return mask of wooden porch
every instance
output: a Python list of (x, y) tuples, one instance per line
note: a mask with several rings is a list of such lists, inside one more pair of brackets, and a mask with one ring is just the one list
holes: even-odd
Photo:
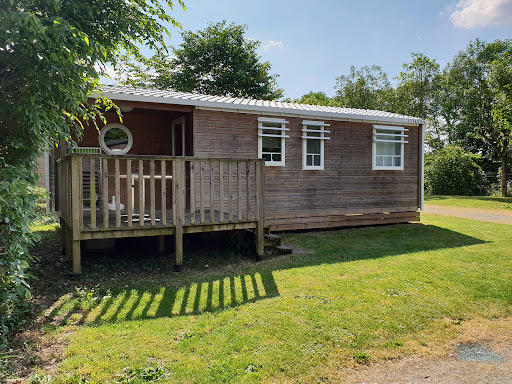
[(263, 159), (226, 159), (150, 156), (117, 156), (93, 154), (72, 154), (56, 161), (55, 207), (63, 225), (63, 235), (67, 254), (73, 261), (73, 273), (81, 273), (80, 241), (84, 240), (150, 236), (174, 235), (176, 266), (179, 270), (183, 263), (183, 234), (192, 233), (254, 228), (256, 235), (257, 254), (263, 256), (264, 249), (265, 199), (265, 169)]

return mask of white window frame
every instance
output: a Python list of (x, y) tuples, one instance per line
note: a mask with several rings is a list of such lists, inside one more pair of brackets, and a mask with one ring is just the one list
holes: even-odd
[[(133, 137), (130, 131), (127, 127), (122, 124), (118, 123), (111, 123), (102, 128), (100, 132), (99, 139), (99, 144), (101, 148), (105, 153), (113, 155), (123, 155), (129, 152), (133, 144)], [(118, 149), (113, 150), (108, 147), (105, 142), (105, 135), (109, 130), (114, 128), (118, 128), (125, 132), (127, 136), (128, 141), (126, 147), (121, 150), (116, 150)]]
[[(330, 131), (323, 129), (331, 124), (326, 124), (322, 121), (313, 121), (305, 120), (302, 122), (303, 126), (302, 132), (303, 132), (302, 140), (303, 139), (302, 149), (303, 169), (306, 170), (324, 170), (324, 144), (325, 140), (330, 140), (330, 138), (325, 136), (325, 133), (330, 133)], [(320, 140), (320, 166), (311, 165), (307, 165), (307, 140)], [(313, 130), (308, 129), (308, 126), (316, 126), (321, 129)], [(320, 133), (320, 136), (310, 136), (309, 133)]]
[[(374, 125), (372, 139), (373, 143), (372, 148), (372, 158), (373, 156), (372, 165), (372, 170), (404, 170), (404, 144), (409, 143), (404, 139), (409, 136), (404, 133), (409, 130), (403, 127), (392, 126)], [(377, 142), (390, 142), (401, 143), (400, 150), (400, 166), (387, 166), (383, 165), (381, 166), (377, 165)], [(395, 140), (379, 139), (380, 136), (394, 136)], [(391, 131), (399, 131), (399, 134), (391, 133), (387, 133), (377, 132), (378, 130)], [(395, 156), (394, 154), (389, 156)]]
[[(275, 118), (258, 117), (258, 158), (263, 158), (262, 147), (263, 149), (263, 137), (277, 137), (281, 138), (281, 161), (271, 161), (265, 160), (265, 166), (285, 166), (285, 139), (290, 137), (284, 133), (290, 129), (285, 127), (289, 122), (283, 119)], [(276, 127), (264, 127), (264, 123), (280, 124), (282, 126), (280, 128)], [(263, 130), (268, 130), (275, 131), (275, 134), (271, 134), (263, 133)]]

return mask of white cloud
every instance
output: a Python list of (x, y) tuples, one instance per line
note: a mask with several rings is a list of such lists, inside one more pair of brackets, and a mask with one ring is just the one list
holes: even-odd
[(264, 51), (274, 48), (283, 49), (283, 44), (281, 41), (277, 41), (269, 40), (263, 43), (262, 47)]
[(99, 73), (104, 76), (107, 76), (113, 78), (117, 77), (120, 74), (111, 67), (110, 66), (98, 63), (97, 62), (94, 66), (95, 70)]
[(96, 63), (94, 66), (95, 70), (100, 74), (100, 83), (105, 84), (111, 85), (112, 84), (117, 84), (117, 79), (121, 78), (125, 78), (124, 74), (121, 73), (117, 71), (113, 68), (107, 65)]
[(468, 29), (478, 26), (512, 24), (512, 0), (460, 0), (457, 6), (457, 10), (450, 15), (451, 22), (457, 27), (462, 27)]

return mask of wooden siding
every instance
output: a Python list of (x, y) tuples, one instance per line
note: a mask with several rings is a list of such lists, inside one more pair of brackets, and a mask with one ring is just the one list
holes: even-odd
[[(186, 155), (192, 155), (192, 113), (172, 112), (153, 110), (144, 110), (134, 109), (133, 111), (123, 114), (123, 119), (122, 123), (129, 129), (133, 137), (133, 146), (127, 155), (147, 155), (170, 156), (172, 152), (171, 122), (181, 117), (185, 117), (186, 125)], [(99, 147), (99, 133), (93, 123), (85, 126), (83, 137), (78, 145), (81, 147)], [(117, 114), (112, 112), (104, 113), (108, 123), (120, 123), (119, 118)], [(100, 129), (104, 126), (101, 122), (97, 122)]]
[[(287, 164), (283, 167), (265, 167), (266, 179), (265, 199), (266, 203), (266, 222), (273, 230), (319, 228), (324, 221), (326, 227), (337, 226), (370, 225), (375, 223), (416, 221), (419, 217), (416, 213), (419, 206), (419, 155), (420, 131), (418, 126), (408, 126), (408, 136), (404, 151), (404, 171), (372, 170), (372, 149), (373, 123), (318, 120), (331, 125), (325, 128), (331, 132), (325, 136), (332, 138), (325, 141), (325, 170), (302, 170), (302, 118), (292, 117), (282, 117), (289, 121), (285, 148)], [(257, 157), (258, 147), (258, 115), (201, 110), (194, 110), (194, 156), (199, 157), (209, 157), (220, 156), (232, 158)], [(310, 225), (296, 215), (305, 213), (309, 218)], [(343, 219), (332, 220), (331, 215), (347, 217)], [(369, 215), (367, 221), (353, 215)], [(384, 214), (375, 219), (375, 214)], [(393, 216), (386, 215), (394, 212)]]

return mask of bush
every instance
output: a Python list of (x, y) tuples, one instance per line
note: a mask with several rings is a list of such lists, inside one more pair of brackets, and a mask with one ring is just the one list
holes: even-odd
[(477, 163), (479, 156), (469, 152), (458, 146), (448, 146), (426, 157), (425, 168), (425, 189), (427, 194), (442, 195), (476, 195), (481, 193), (482, 169)]
[(29, 248), (37, 238), (36, 234), (32, 233), (28, 224), (33, 221), (36, 216), (35, 211), (35, 203), (38, 198), (36, 191), (31, 186), (29, 175), (25, 175), (16, 167), (2, 167), (0, 162), (0, 177), (6, 175), (5, 179), (0, 179), (0, 350), (6, 345), (8, 332), (20, 326), (25, 311), (24, 300), (28, 298), (30, 294), (26, 268), (32, 259), (28, 252)]

